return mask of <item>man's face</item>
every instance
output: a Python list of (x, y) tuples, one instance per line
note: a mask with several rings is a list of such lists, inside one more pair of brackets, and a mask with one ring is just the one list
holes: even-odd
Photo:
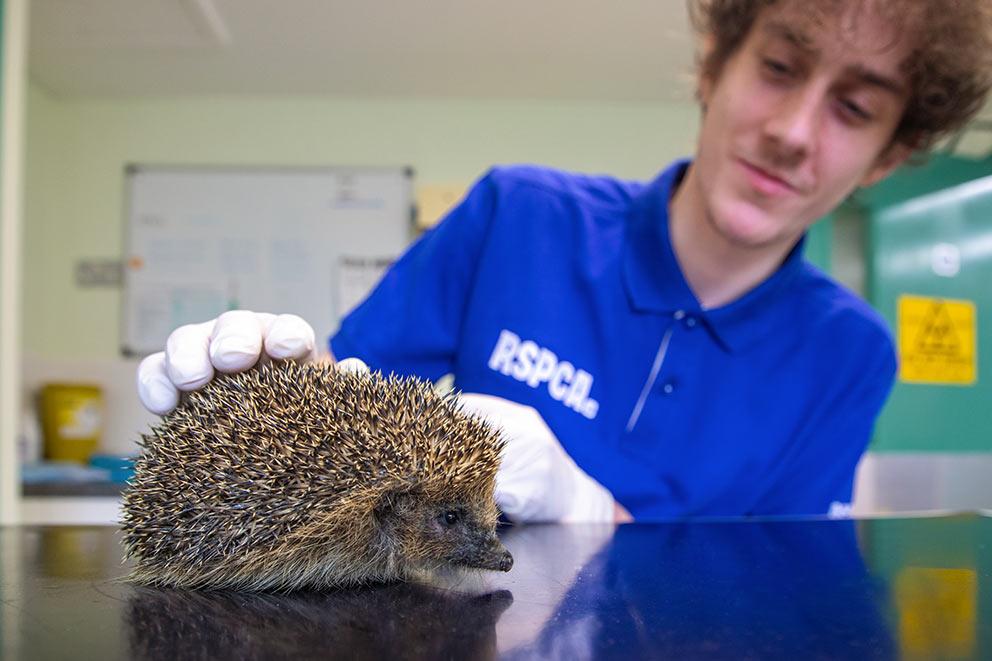
[(857, 8), (865, 3), (837, 4), (844, 9), (815, 23), (805, 2), (787, 0), (762, 11), (739, 49), (727, 60), (717, 80), (701, 80), (700, 95), (706, 108), (695, 165), (706, 215), (718, 233), (735, 245), (754, 247), (792, 244), (809, 225), (829, 212), (859, 185), (869, 185), (885, 176), (909, 154), (905, 146), (888, 146), (907, 102), (906, 79), (900, 67), (908, 47), (882, 18)]

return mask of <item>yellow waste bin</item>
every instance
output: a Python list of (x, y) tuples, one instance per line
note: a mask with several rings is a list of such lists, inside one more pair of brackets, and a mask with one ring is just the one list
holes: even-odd
[(44, 454), (46, 459), (56, 461), (77, 461), (85, 464), (98, 447), (103, 426), (104, 408), (102, 391), (98, 386), (82, 384), (65, 384), (51, 383), (42, 387), (39, 400), (44, 439)]

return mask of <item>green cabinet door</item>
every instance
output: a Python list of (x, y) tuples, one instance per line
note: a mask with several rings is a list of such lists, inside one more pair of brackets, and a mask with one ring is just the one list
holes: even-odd
[[(876, 451), (914, 451), (955, 452), (992, 451), (992, 240), (992, 164), (942, 157), (937, 164), (893, 178), (887, 187), (875, 192), (868, 206), (869, 231), (868, 286), (870, 301), (890, 323), (904, 362), (915, 370), (903, 370), (876, 428), (872, 449)], [(919, 301), (903, 300), (903, 328), (899, 326), (900, 297), (921, 297)], [(920, 378), (919, 361), (929, 361), (932, 367), (921, 371), (928, 377)], [(974, 370), (971, 378), (963, 378), (965, 362)]]

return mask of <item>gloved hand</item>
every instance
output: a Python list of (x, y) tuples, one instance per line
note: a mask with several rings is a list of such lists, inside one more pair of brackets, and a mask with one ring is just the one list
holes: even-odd
[(200, 388), (212, 379), (216, 371), (227, 373), (243, 371), (253, 366), (263, 352), (273, 359), (311, 360), (318, 356), (313, 328), (299, 316), (288, 314), (278, 315), (238, 310), (224, 313), (212, 321), (178, 327), (168, 338), (165, 351), (150, 355), (140, 363), (137, 374), (137, 386), (140, 399), (146, 408), (156, 414), (165, 414), (177, 406), (181, 391), (192, 391)]
[(537, 411), (533, 408), (488, 395), (462, 394), (460, 400), (465, 411), (477, 414), (503, 429), (506, 444), (501, 464), (496, 477), (496, 501), (505, 515), (515, 522), (613, 522), (615, 518), (615, 500), (605, 488), (582, 471), (568, 455)]

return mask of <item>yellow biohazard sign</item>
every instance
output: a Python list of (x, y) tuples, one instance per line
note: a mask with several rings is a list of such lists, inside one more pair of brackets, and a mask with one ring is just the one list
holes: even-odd
[(900, 380), (904, 382), (919, 383), (969, 385), (977, 380), (976, 356), (976, 310), (972, 301), (932, 298), (904, 295), (898, 299), (898, 337), (900, 364)]

